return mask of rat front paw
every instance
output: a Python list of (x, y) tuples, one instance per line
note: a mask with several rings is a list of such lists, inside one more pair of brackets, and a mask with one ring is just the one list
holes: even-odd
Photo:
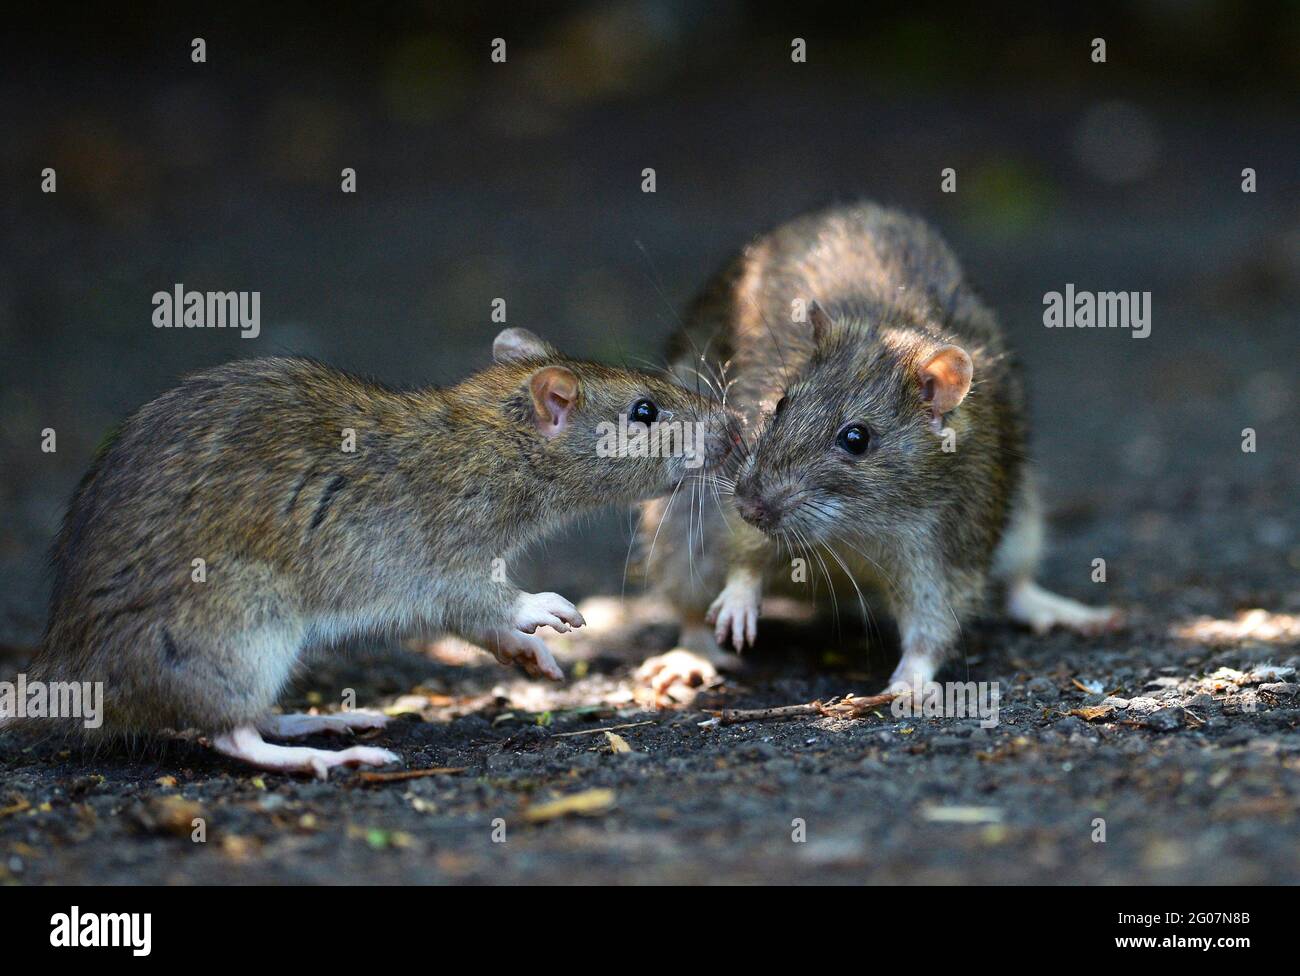
[(580, 613), (572, 603), (558, 594), (549, 592), (531, 594), (525, 593), (521, 594), (515, 606), (514, 627), (525, 634), (533, 634), (538, 627), (548, 626), (559, 633), (567, 633), (570, 629), (583, 626), (585, 621)]
[(714, 626), (714, 636), (718, 645), (725, 648), (729, 643), (738, 652), (753, 646), (756, 640), (757, 621), (759, 616), (761, 593), (755, 585), (744, 583), (728, 583), (711, 605), (705, 619)]
[(502, 664), (520, 666), (531, 678), (543, 677), (558, 681), (563, 680), (564, 676), (547, 645), (538, 637), (515, 630), (496, 630), (484, 635), (481, 642)]

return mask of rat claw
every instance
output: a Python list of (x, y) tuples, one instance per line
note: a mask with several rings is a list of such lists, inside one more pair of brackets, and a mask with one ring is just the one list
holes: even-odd
[(560, 633), (566, 633), (574, 627), (581, 626), (586, 622), (574, 605), (560, 595), (553, 593), (530, 594), (525, 593), (520, 595), (515, 607), (514, 627), (525, 634), (533, 634), (539, 626), (548, 626)]
[(538, 637), (520, 630), (495, 630), (483, 635), (479, 642), (486, 648), (491, 651), (500, 663), (517, 665), (531, 677), (538, 678), (544, 677), (553, 680), (563, 680), (563, 672), (555, 661), (548, 646)]
[(739, 652), (756, 644), (760, 591), (757, 585), (749, 582), (730, 582), (723, 590), (710, 607), (705, 619), (715, 624), (714, 637), (720, 647), (732, 647)]

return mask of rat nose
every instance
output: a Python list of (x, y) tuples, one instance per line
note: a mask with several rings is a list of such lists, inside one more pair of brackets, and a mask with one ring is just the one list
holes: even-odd
[(769, 531), (774, 529), (780, 521), (781, 515), (772, 502), (759, 492), (743, 492), (738, 491), (734, 500), (735, 505), (742, 518), (747, 522), (764, 531)]

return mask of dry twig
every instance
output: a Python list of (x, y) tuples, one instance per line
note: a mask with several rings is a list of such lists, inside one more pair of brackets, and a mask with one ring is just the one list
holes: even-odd
[(824, 703), (819, 701), (803, 704), (760, 709), (739, 709), (705, 710), (714, 716), (717, 724), (724, 725), (755, 721), (766, 721), (813, 715), (837, 718), (859, 718), (878, 707), (892, 702), (898, 695), (893, 692), (878, 695), (858, 697), (852, 694), (834, 698)]
[(654, 720), (648, 720), (640, 722), (629, 723), (611, 726), (573, 731), (554, 733), (552, 737), (563, 737), (593, 734), (604, 732), (610, 732), (623, 729), (655, 724)]

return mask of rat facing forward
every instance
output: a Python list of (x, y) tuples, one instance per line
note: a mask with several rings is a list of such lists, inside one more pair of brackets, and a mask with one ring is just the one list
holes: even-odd
[[(103, 681), (106, 731), (127, 735), (193, 727), (211, 734), (216, 750), (259, 767), (326, 774), (333, 765), (382, 764), (398, 758), (386, 750), (360, 746), (338, 751), (285, 747), (262, 739), (383, 724), (382, 715), (290, 716), (270, 712), (307, 648), (356, 634), (452, 631), (539, 676), (563, 677), (537, 629), (565, 631), (585, 623), (571, 602), (554, 593), (522, 593), (502, 573), (505, 559), (582, 512), (667, 491), (726, 455), (736, 432), (716, 405), (661, 376), (569, 359), (522, 329), (507, 329), (494, 342), (495, 365), (450, 388), (397, 392), (304, 359), (243, 360), (197, 374), (134, 413), (95, 461), (72, 501), (54, 548), (54, 584), (49, 622), (30, 677), (45, 681)], [(607, 427), (673, 420), (698, 424), (699, 435), (673, 454), (610, 456), (598, 448)]]
[[(687, 531), (664, 531), (648, 569), (684, 617), (684, 634), (709, 622), (717, 642), (741, 649), (754, 641), (765, 582), (789, 582), (791, 555), (822, 562), (845, 577), (877, 583), (899, 625), (903, 653), (890, 684), (929, 683), (955, 646), (962, 625), (997, 591), (1009, 616), (1040, 631), (1059, 625), (1090, 633), (1118, 624), (1119, 614), (1048, 593), (1033, 581), (1044, 531), (1041, 510), (1026, 452), (1025, 407), (1021, 381), (996, 318), (974, 293), (949, 248), (927, 224), (898, 212), (866, 203), (803, 216), (754, 241), (716, 277), (698, 300), (675, 352), (682, 373), (698, 365), (702, 350), (727, 377), (729, 405), (744, 416), (753, 447), (736, 467), (731, 532), (714, 530), (706, 559), (670, 542)], [(683, 585), (688, 560), (713, 591)], [(656, 529), (664, 507), (650, 505), (646, 532)], [(667, 663), (648, 662), (647, 675), (661, 683)]]

